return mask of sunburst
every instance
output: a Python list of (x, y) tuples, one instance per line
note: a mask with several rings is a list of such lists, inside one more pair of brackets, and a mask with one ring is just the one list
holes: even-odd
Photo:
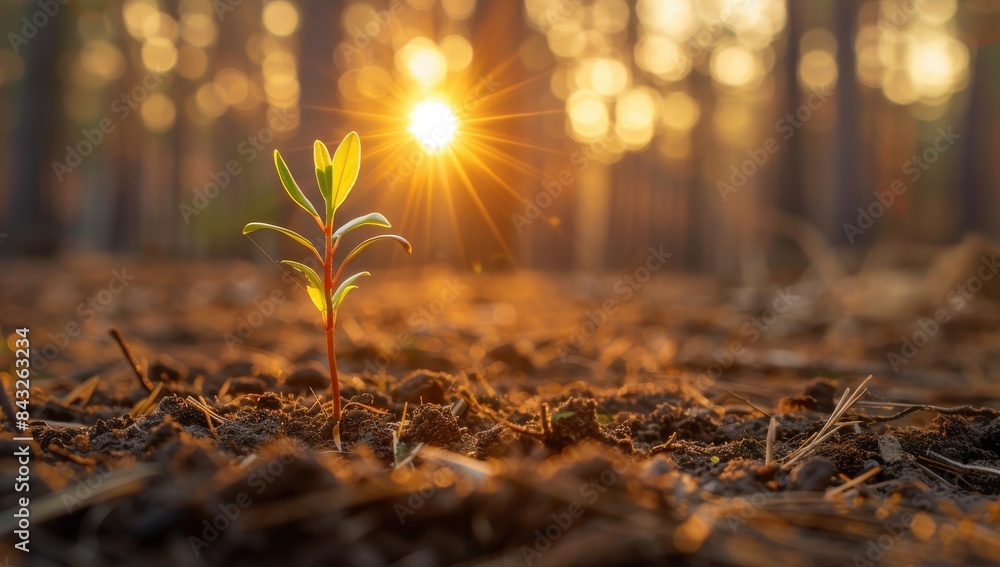
[(409, 131), (428, 153), (435, 154), (445, 150), (455, 138), (459, 125), (458, 119), (450, 105), (444, 101), (433, 99), (427, 99), (417, 104), (409, 116), (410, 122)]
[[(549, 74), (542, 73), (525, 78), (513, 68), (519, 59), (516, 53), (489, 65), (473, 62), (460, 72), (440, 73), (441, 58), (423, 55), (419, 49), (434, 42), (409, 40), (405, 45), (406, 59), (400, 64), (400, 51), (392, 51), (391, 44), (373, 46), (369, 66), (347, 71), (358, 78), (353, 97), (344, 96), (343, 107), (303, 107), (309, 110), (341, 114), (345, 119), (328, 137), (333, 140), (342, 129), (356, 130), (361, 134), (364, 160), (359, 186), (371, 188), (378, 195), (377, 208), (399, 219), (399, 231), (433, 246), (415, 246), (416, 252), (447, 258), (449, 245), (469, 265), (500, 253), (513, 259), (508, 238), (514, 227), (508, 224), (511, 212), (529, 206), (529, 192), (543, 179), (543, 169), (529, 161), (540, 152), (563, 153), (561, 149), (526, 140), (520, 132), (546, 114), (562, 114), (564, 109), (527, 111), (522, 107), (531, 87)], [(483, 37), (483, 47), (473, 50), (487, 58), (496, 38)], [(433, 30), (422, 30), (425, 36), (434, 37)], [(343, 91), (343, 77), (336, 77)]]

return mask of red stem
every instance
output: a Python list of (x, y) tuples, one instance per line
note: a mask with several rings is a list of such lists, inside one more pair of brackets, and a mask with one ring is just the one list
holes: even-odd
[(325, 323), (327, 343), (328, 359), (330, 369), (331, 385), (334, 403), (334, 413), (339, 423), (341, 413), (341, 399), (339, 387), (339, 380), (335, 352), (335, 315), (332, 303), (332, 294), (334, 282), (333, 275), (333, 259), (339, 239), (335, 245), (332, 238), (333, 229), (331, 225), (330, 227), (324, 227), (326, 256), (324, 264), (324, 282), (326, 306), (327, 306)]

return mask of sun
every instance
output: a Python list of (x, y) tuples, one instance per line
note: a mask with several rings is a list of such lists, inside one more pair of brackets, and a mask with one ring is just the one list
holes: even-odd
[(441, 100), (424, 100), (416, 106), (409, 116), (410, 120), (409, 131), (424, 148), (429, 153), (438, 153), (445, 149), (455, 138), (459, 123), (458, 119), (449, 105)]

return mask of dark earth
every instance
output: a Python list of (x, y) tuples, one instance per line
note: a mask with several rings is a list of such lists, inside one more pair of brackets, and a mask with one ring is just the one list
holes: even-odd
[[(659, 274), (640, 284), (629, 269), (605, 278), (529, 273), (487, 265), (481, 273), (446, 270), (375, 271), (340, 314), (337, 349), (345, 407), (339, 425), (332, 411), (323, 334), (307, 296), (273, 266), (242, 263), (144, 263), (128, 258), (83, 257), (52, 262), (6, 261), (0, 276), (0, 325), (7, 346), (0, 354), (7, 392), (13, 391), (13, 329), (28, 325), (35, 362), (31, 384), (30, 563), (7, 534), (0, 554), (11, 566), (200, 565), (490, 565), (1000, 565), (1000, 367), (1000, 279), (979, 282), (960, 307), (953, 292), (976, 275), (984, 242), (940, 253), (929, 263), (847, 275), (777, 274), (788, 284), (755, 289), (728, 286), (708, 278)], [(0, 446), (1, 532), (11, 534), (17, 509), (15, 435), (8, 424)], [(119, 328), (141, 369), (138, 377), (107, 329)], [(870, 374), (862, 396), (838, 407), (846, 388), (854, 394)], [(840, 429), (800, 451), (836, 423)]]

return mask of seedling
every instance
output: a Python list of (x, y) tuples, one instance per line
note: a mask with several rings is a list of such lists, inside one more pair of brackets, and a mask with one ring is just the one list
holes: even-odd
[(318, 139), (314, 144), (314, 161), (318, 186), (325, 203), (325, 222), (295, 181), (279, 152), (275, 149), (274, 160), (281, 183), (291, 199), (308, 213), (323, 232), (325, 247), (323, 256), (308, 239), (290, 229), (266, 223), (252, 222), (243, 227), (243, 235), (265, 228), (277, 231), (303, 245), (315, 255), (323, 272), (322, 278), (313, 268), (299, 262), (284, 259), (281, 263), (294, 269), (306, 278), (306, 290), (313, 303), (320, 312), (324, 322), (335, 415), (339, 421), (341, 413), (341, 401), (335, 353), (335, 327), (338, 311), (348, 293), (359, 286), (354, 284), (361, 276), (370, 276), (370, 272), (362, 271), (340, 280), (345, 267), (364, 250), (381, 239), (398, 242), (409, 255), (413, 252), (409, 242), (401, 236), (388, 234), (375, 236), (361, 242), (348, 254), (334, 271), (334, 258), (343, 237), (353, 230), (367, 225), (390, 228), (392, 224), (380, 213), (370, 213), (354, 219), (334, 230), (334, 221), (337, 210), (344, 202), (357, 180), (360, 167), (360, 140), (356, 132), (350, 132), (339, 145), (332, 158), (326, 145)]

